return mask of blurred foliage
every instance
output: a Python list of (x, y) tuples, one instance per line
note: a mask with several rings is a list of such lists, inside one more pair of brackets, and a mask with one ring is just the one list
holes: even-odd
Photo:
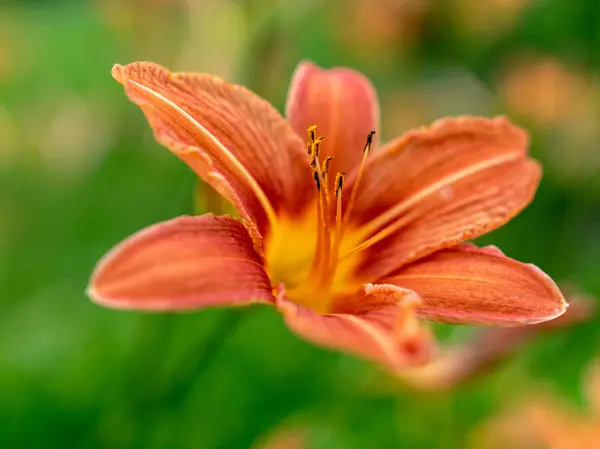
[[(599, 352), (600, 326), (593, 321), (533, 342), (500, 369), (473, 384), (443, 394), (411, 392), (383, 376), (385, 395), (370, 384), (376, 368), (354, 358), (317, 348), (291, 335), (274, 309), (257, 307), (244, 310), (212, 310), (180, 315), (155, 315), (105, 310), (87, 300), (84, 292), (89, 274), (98, 258), (117, 241), (148, 224), (193, 211), (194, 173), (155, 143), (144, 119), (109, 75), (112, 64), (148, 59), (179, 70), (210, 72), (247, 85), (282, 109), (290, 73), (304, 57), (325, 66), (348, 65), (367, 73), (379, 90), (385, 139), (444, 115), (505, 113), (532, 132), (532, 153), (545, 164), (545, 176), (534, 204), (508, 225), (481, 240), (497, 244), (510, 256), (537, 264), (558, 280), (570, 280), (592, 294), (600, 294), (600, 25), (600, 6), (596, 0), (288, 0), (145, 0), (5, 1), (0, 3), (0, 415), (0, 448), (257, 448), (276, 429), (299, 429), (309, 448), (465, 448), (474, 429), (539, 383), (548, 383), (571, 403), (580, 404), (579, 379), (588, 361)], [(470, 329), (439, 326), (440, 335), (467, 333)]]

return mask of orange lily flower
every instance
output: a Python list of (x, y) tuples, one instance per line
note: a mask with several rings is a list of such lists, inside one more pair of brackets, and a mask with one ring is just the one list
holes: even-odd
[(300, 63), (294, 74), (287, 102), (287, 122), (270, 104), (244, 88), (206, 74), (172, 73), (150, 62), (113, 67), (113, 77), (122, 84), (128, 97), (144, 111), (157, 139), (235, 206), (242, 220), (210, 214), (178, 218), (150, 226), (122, 242), (104, 257), (93, 273), (88, 292), (95, 301), (108, 307), (155, 310), (173, 310), (260, 302), (275, 305), (293, 331), (318, 344), (361, 355), (394, 370), (429, 359), (433, 344), (428, 332), (415, 317), (450, 323), (525, 325), (555, 318), (565, 312), (566, 304), (556, 284), (538, 268), (512, 260), (493, 247), (481, 248), (462, 243), (505, 224), (532, 200), (541, 175), (540, 165), (527, 156), (527, 134), (503, 118), (464, 117), (441, 119), (428, 128), (414, 130), (380, 148), (377, 138), (378, 100), (372, 85), (362, 74), (346, 68), (323, 70), (310, 63)]

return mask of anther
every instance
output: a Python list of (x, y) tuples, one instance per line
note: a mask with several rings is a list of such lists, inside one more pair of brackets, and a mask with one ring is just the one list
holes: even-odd
[(317, 189), (320, 193), (321, 187), (320, 177), (317, 171), (315, 171), (314, 170), (313, 175), (317, 188)]
[(313, 151), (313, 147), (316, 139), (316, 131), (317, 127), (316, 125), (312, 125), (307, 129), (308, 135), (307, 153), (311, 155)]
[(369, 151), (371, 146), (372, 146), (372, 142), (375, 131), (370, 131), (367, 137), (366, 143), (364, 149), (363, 148), (363, 153)]
[(349, 219), (353, 209), (357, 194), (358, 190), (364, 171), (366, 164), (367, 157), (371, 148), (374, 134), (375, 136), (375, 131), (370, 131), (367, 137), (363, 152), (363, 156), (359, 166), (357, 175), (350, 193), (350, 197), (345, 211), (344, 220), (344, 227)]
[(371, 131), (368, 135), (366, 141), (357, 175), (351, 189), (350, 196), (346, 205), (346, 208), (342, 216), (342, 193), (344, 177), (343, 173), (338, 174), (336, 178), (336, 230), (333, 251), (334, 256), (331, 268), (331, 273), (335, 272), (339, 255), (339, 251), (346, 227), (353, 209), (361, 179), (365, 169), (367, 157), (370, 150), (375, 132)]
[(345, 177), (345, 173), (341, 172), (337, 174), (335, 180), (335, 194), (337, 198), (340, 194), (343, 188), (344, 179)]
[(324, 139), (324, 137), (318, 137), (314, 142), (314, 153), (317, 158), (319, 155), (320, 145), (321, 143)]
[(322, 172), (324, 177), (328, 172), (329, 170), (329, 165), (334, 158), (333, 156), (330, 156), (326, 158), (323, 164), (323, 170)]

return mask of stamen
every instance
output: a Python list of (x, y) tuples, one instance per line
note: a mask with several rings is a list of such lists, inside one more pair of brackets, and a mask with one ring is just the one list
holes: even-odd
[(345, 175), (345, 173), (341, 172), (337, 173), (335, 181), (335, 191), (336, 197), (340, 197), (342, 192)]
[(327, 186), (324, 181), (324, 177), (318, 157), (319, 155), (320, 143), (325, 139), (322, 137), (318, 137), (312, 142), (310, 166), (315, 169), (313, 173), (313, 176), (317, 185), (319, 193), (319, 204), (323, 214), (325, 226), (327, 226), (327, 211), (328, 201)]
[(333, 156), (328, 156), (330, 157), (327, 157), (323, 164), (323, 175), (324, 177), (327, 176), (329, 170), (329, 166), (331, 162), (334, 158)]
[[(321, 189), (321, 183), (319, 175), (317, 171), (315, 171), (314, 170), (313, 175), (317, 188), (317, 189), (320, 193)], [(311, 165), (312, 167), (312, 164)]]
[(337, 250), (341, 242), (342, 232), (341, 234), (342, 220), (342, 196), (343, 188), (345, 177), (345, 173), (341, 172), (336, 175), (335, 185), (336, 205), (336, 243), (335, 247), (336, 249), (335, 253), (337, 257)]
[(330, 234), (328, 220), (328, 202), (329, 198), (327, 186), (321, 166), (318, 158), (320, 149), (320, 145), (324, 138), (322, 137), (316, 137), (316, 126), (314, 125), (308, 128), (309, 140), (308, 144), (310, 148), (309, 153), (311, 157), (310, 162), (310, 166), (314, 169), (313, 175), (317, 188), (319, 197), (317, 215), (318, 215), (317, 232), (317, 239), (314, 258), (310, 274), (311, 279), (318, 278), (323, 272), (323, 267), (328, 267), (331, 250)]
[[(363, 156), (344, 212), (343, 209), (343, 193), (345, 174), (341, 172), (337, 173), (333, 185), (328, 180), (328, 175), (333, 157), (329, 155), (321, 165), (319, 159), (320, 145), (324, 137), (317, 137), (316, 133), (317, 127), (313, 125), (308, 128), (308, 152), (310, 156), (310, 165), (313, 169), (313, 176), (319, 196), (317, 207), (317, 235), (315, 252), (309, 276), (312, 283), (328, 289), (333, 281), (340, 258), (339, 254), (347, 224), (351, 215), (366, 164), (366, 160), (371, 149), (375, 132), (371, 131), (368, 135), (363, 151)], [(335, 196), (336, 205), (335, 210), (335, 235), (331, 243), (331, 223), (332, 218), (330, 214), (330, 189)]]
[(314, 142), (314, 154), (317, 159), (319, 155), (320, 145), (321, 143), (324, 139), (324, 137), (318, 137)]
[(345, 173), (341, 172), (336, 174), (335, 184), (336, 206), (336, 213), (335, 217), (336, 225), (336, 229), (333, 246), (331, 251), (332, 259), (331, 265), (327, 268), (327, 278), (332, 279), (335, 273), (339, 259), (339, 251), (342, 239), (342, 196)]
[(359, 167), (357, 176), (351, 191), (350, 196), (344, 215), (343, 219), (343, 223), (341, 231), (342, 232), (342, 236), (349, 219), (353, 209), (357, 194), (358, 190), (364, 171), (366, 163), (366, 160), (372, 145), (372, 142), (375, 131), (371, 131), (368, 135), (363, 152), (363, 156)]
[(365, 146), (363, 150), (363, 153), (369, 151), (372, 145), (372, 140), (375, 133), (375, 131), (373, 130), (369, 132)]
[(330, 157), (327, 157), (323, 164), (323, 170), (322, 174), (325, 193), (326, 202), (327, 206), (328, 206), (330, 202), (330, 198), (329, 185), (328, 178), (329, 166), (331, 162), (334, 158), (333, 156), (328, 156)]
[(340, 249), (344, 234), (345, 229), (354, 205), (358, 189), (365, 167), (367, 157), (372, 145), (373, 137), (376, 132), (372, 131), (368, 134), (363, 152), (363, 155), (356, 179), (354, 183), (346, 209), (344, 214), (342, 214), (342, 196), (345, 177), (345, 173), (338, 173), (335, 180), (336, 210), (335, 221), (336, 219), (336, 228), (334, 241), (331, 253), (331, 263), (327, 268), (326, 280), (330, 281), (333, 279), (340, 259)]
[(318, 217), (320, 224), (320, 244), (317, 245), (317, 252), (313, 266), (315, 269), (314, 278), (318, 283), (322, 283), (327, 273), (327, 269), (331, 255), (331, 243), (330, 232), (326, 222), (326, 218), (324, 214), (325, 210), (321, 209), (318, 212)]
[(364, 241), (342, 256), (341, 255), (341, 260), (355, 253), (363, 250), (377, 243), (395, 232), (400, 229), (408, 223), (415, 219), (414, 214), (409, 214), (396, 222), (392, 225), (384, 228), (379, 232), (370, 238)]
[(325, 139), (322, 137), (320, 137), (311, 143), (311, 150), (309, 153), (311, 156), (310, 167), (315, 168), (317, 163), (319, 154), (320, 146), (321, 142)]
[(313, 146), (313, 145), (315, 141), (316, 134), (315, 134), (317, 127), (316, 125), (311, 125), (307, 130), (308, 134), (308, 138), (307, 153), (312, 156)]

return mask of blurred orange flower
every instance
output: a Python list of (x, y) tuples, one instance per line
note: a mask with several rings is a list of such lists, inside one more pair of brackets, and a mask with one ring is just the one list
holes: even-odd
[(366, 60), (373, 64), (381, 63), (390, 60), (383, 55), (408, 49), (420, 39), (424, 22), (428, 13), (432, 6), (430, 0), (380, 0), (375, 8), (371, 0), (348, 0), (335, 3), (337, 7), (333, 13), (332, 21), (339, 21), (334, 29), (340, 39)]
[(516, 58), (500, 77), (500, 92), (502, 98), (512, 110), (546, 126), (555, 125), (571, 117), (588, 114), (589, 110), (586, 106), (591, 94), (591, 83), (581, 74), (569, 69), (556, 58), (532, 55), (525, 55)]
[(600, 166), (600, 156), (596, 150), (598, 140), (600, 136), (596, 122), (596, 105), (600, 96), (599, 81), (594, 75), (570, 66), (550, 55), (522, 54), (512, 58), (498, 77), (500, 97), (511, 110), (546, 130), (551, 132), (544, 154), (544, 159), (551, 171), (551, 176), (570, 183), (581, 183), (596, 172)]
[[(498, 447), (506, 447), (507, 442), (511, 448), (518, 449), (540, 448), (549, 449), (597, 449), (600, 444), (600, 361), (596, 361), (588, 371), (584, 387), (589, 407), (589, 413), (584, 415), (563, 404), (547, 392), (541, 392), (529, 398), (518, 406), (506, 413), (495, 418), (485, 426), (477, 436), (476, 447), (483, 447), (487, 449)], [(503, 442), (493, 447), (493, 441)]]
[(531, 2), (531, 0), (488, 0), (484, 2), (477, 0), (451, 0), (458, 25), (458, 31), (485, 37), (494, 37), (507, 32), (513, 28), (522, 12)]
[(277, 429), (274, 431), (263, 440), (253, 447), (256, 449), (307, 449), (307, 432), (298, 427), (288, 425)]
[[(88, 291), (96, 302), (110, 307), (155, 310), (187, 309), (218, 305), (271, 304), (278, 308), (290, 329), (318, 344), (358, 354), (395, 370), (429, 360), (433, 343), (430, 335), (415, 317), (453, 323), (524, 325), (552, 319), (564, 313), (566, 305), (557, 286), (539, 268), (512, 260), (493, 247), (479, 248), (464, 242), (505, 224), (531, 201), (542, 173), (539, 164), (528, 157), (526, 134), (503, 118), (464, 117), (441, 119), (428, 128), (414, 130), (380, 148), (374, 133), (378, 125), (378, 101), (372, 85), (362, 74), (346, 68), (323, 70), (310, 63), (301, 63), (293, 76), (287, 104), (287, 122), (271, 105), (244, 88), (205, 74), (174, 74), (152, 63), (136, 63), (113, 68), (113, 76), (122, 83), (129, 98), (143, 110), (158, 139), (236, 207), (242, 222), (227, 216), (182, 217), (148, 227), (119, 244), (96, 266)], [(308, 144), (300, 137), (308, 132)]]

